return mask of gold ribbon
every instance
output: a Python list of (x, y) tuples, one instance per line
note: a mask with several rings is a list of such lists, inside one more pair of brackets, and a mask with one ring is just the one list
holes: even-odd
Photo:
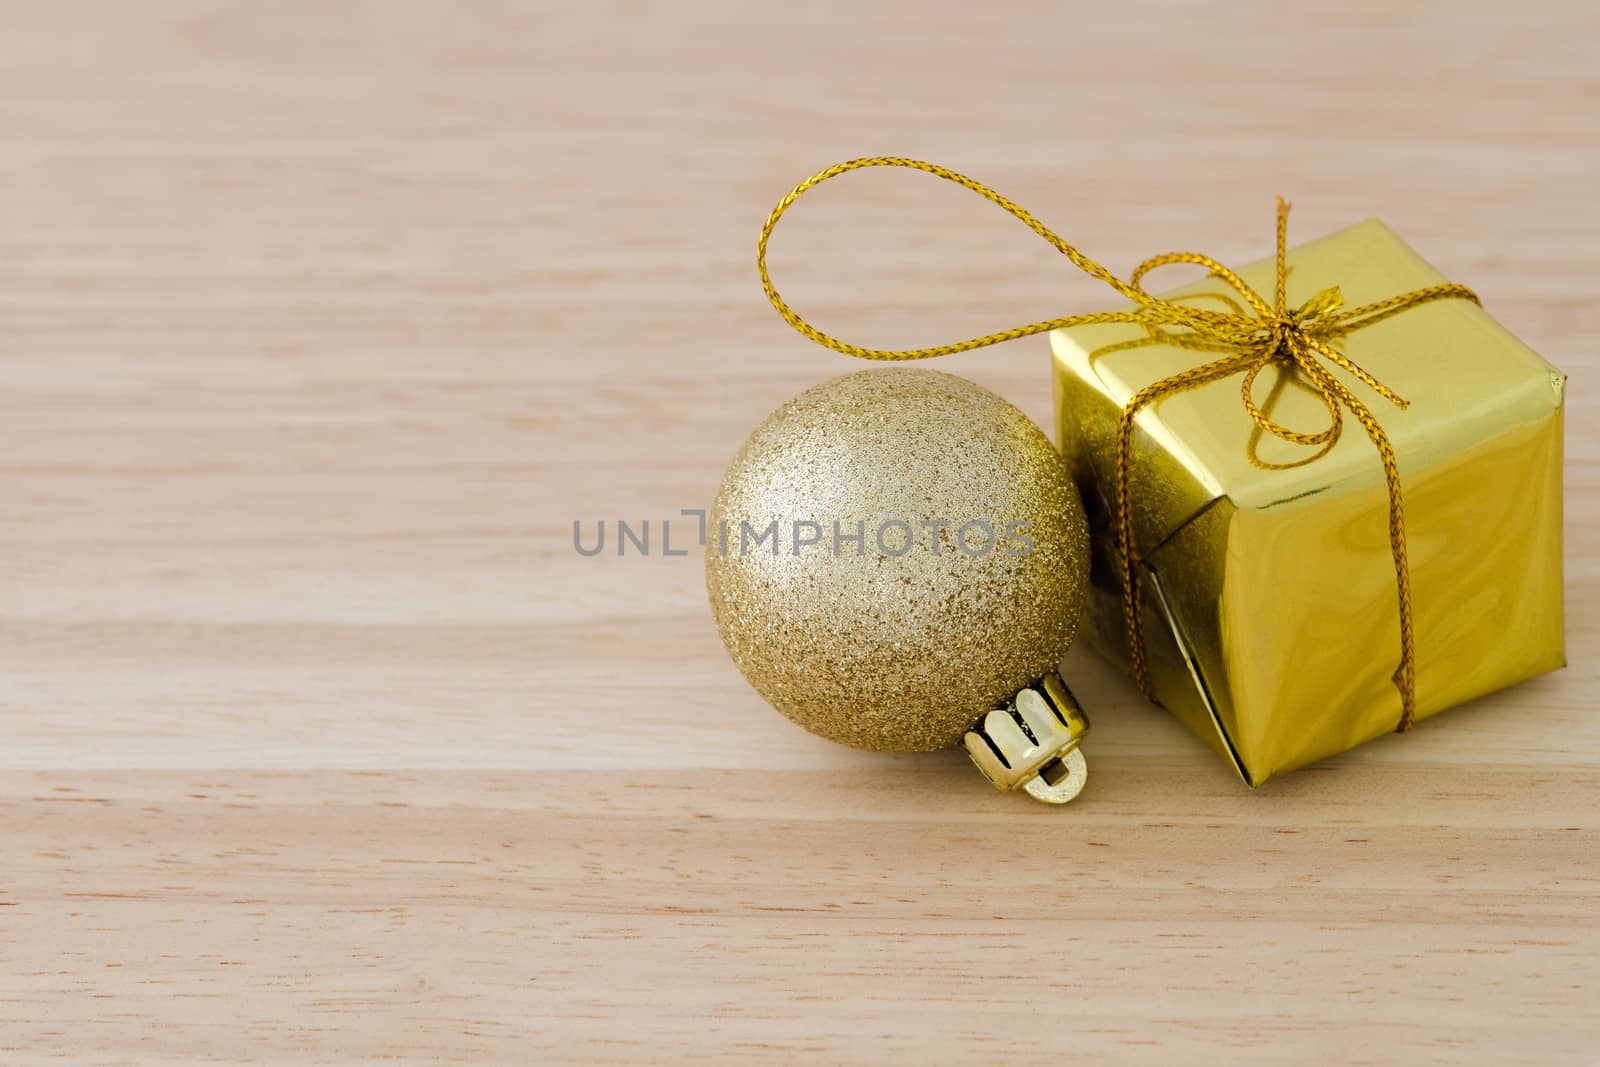
[[(1338, 286), (1326, 289), (1291, 309), (1286, 298), (1286, 228), (1290, 204), (1277, 199), (1275, 294), (1270, 305), (1229, 268), (1206, 255), (1184, 252), (1164, 253), (1139, 264), (1126, 283), (1065, 241), (1022, 208), (981, 183), (936, 164), (896, 157), (870, 157), (839, 163), (807, 178), (779, 201), (763, 226), (758, 244), (758, 270), (768, 300), (789, 325), (818, 344), (847, 355), (874, 360), (914, 360), (962, 352), (1059, 328), (1108, 323), (1138, 324), (1147, 336), (1118, 348), (1157, 344), (1220, 354), (1218, 358), (1145, 386), (1123, 406), (1118, 424), (1115, 455), (1117, 542), (1133, 676), (1143, 694), (1155, 701), (1142, 634), (1139, 575), (1134, 559), (1130, 454), (1135, 418), (1143, 408), (1166, 396), (1242, 372), (1241, 401), (1258, 430), (1295, 444), (1319, 446), (1316, 452), (1293, 464), (1268, 464), (1251, 455), (1251, 461), (1265, 467), (1297, 466), (1321, 458), (1338, 443), (1346, 410), (1361, 424), (1377, 450), (1385, 475), (1389, 499), (1389, 529), (1398, 598), (1402, 658), (1393, 678), (1403, 705), (1397, 731), (1410, 730), (1415, 718), (1414, 636), (1400, 474), (1391, 442), (1368, 406), (1328, 369), (1335, 366), (1402, 410), (1409, 404), (1336, 348), (1339, 338), (1410, 309), (1439, 299), (1479, 299), (1468, 287), (1452, 284), (1437, 285), (1347, 310)], [(873, 350), (845, 342), (815, 329), (789, 307), (773, 286), (766, 263), (767, 245), (780, 217), (805, 191), (846, 172), (871, 167), (902, 167), (930, 174), (971, 190), (1016, 217), (1089, 276), (1097, 278), (1135, 306), (1126, 310), (1066, 316), (1000, 331), (956, 343), (909, 350)], [(1273, 364), (1303, 378), (1330, 414), (1327, 428), (1314, 433), (1293, 430), (1276, 422), (1255, 403), (1252, 390), (1261, 371)], [(1152, 296), (1140, 283), (1155, 268), (1179, 263), (1201, 265), (1236, 291), (1250, 310), (1225, 297), (1231, 312), (1195, 307)]]

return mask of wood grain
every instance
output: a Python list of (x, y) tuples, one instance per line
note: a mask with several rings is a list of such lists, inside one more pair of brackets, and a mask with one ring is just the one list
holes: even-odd
[[(1600, 134), (1592, 50), (1600, 19), (1582, 3), (1232, 5), (628, 4), (361, 2), (301, 6), (162, 1), (0, 7), (0, 815), (0, 1063), (10, 1064), (704, 1062), (1530, 1063), (1600, 1062), (1600, 570), (1597, 369)], [(822, 164), (876, 151), (929, 157), (990, 181), (1118, 270), (1174, 246), (1243, 261), (1269, 248), (1272, 194), (1292, 196), (1302, 238), (1377, 213), (1571, 377), (1567, 472), (1569, 668), (1249, 793), (1194, 739), (1083, 650), (1068, 665), (1095, 722), (1090, 790), (1065, 812), (990, 793), (954, 753), (886, 758), (830, 747), (768, 711), (728, 663), (706, 614), (699, 557), (577, 556), (572, 521), (659, 520), (705, 505), (745, 432), (789, 394), (852, 366), (789, 333), (754, 286), (753, 234), (778, 194)], [(873, 174), (820, 190), (773, 250), (786, 293), (827, 328), (868, 343), (926, 344), (1105, 303), (1105, 296), (991, 208), (914, 176)], [(942, 361), (1049, 420), (1046, 351), (1026, 342)]]

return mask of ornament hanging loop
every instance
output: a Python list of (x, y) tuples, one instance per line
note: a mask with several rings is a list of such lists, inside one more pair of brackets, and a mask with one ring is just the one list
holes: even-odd
[(1051, 673), (1030, 687), (1021, 690), (1003, 706), (991, 711), (963, 739), (971, 760), (998, 790), (1006, 793), (1020, 789), (1041, 802), (1065, 805), (1081, 792), (1087, 781), (1087, 763), (1079, 747), (1090, 726), (1079, 704), (1057, 674)]

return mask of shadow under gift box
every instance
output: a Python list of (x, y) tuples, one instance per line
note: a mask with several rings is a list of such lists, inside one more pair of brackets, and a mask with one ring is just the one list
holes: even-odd
[[(1152, 683), (1158, 700), (1223, 755), (1250, 786), (1395, 730), (1402, 704), (1392, 679), (1400, 659), (1400, 624), (1384, 471), (1373, 443), (1348, 411), (1339, 443), (1321, 459), (1280, 470), (1261, 465), (1299, 462), (1316, 451), (1259, 432), (1240, 400), (1242, 374), (1160, 399), (1138, 415), (1130, 460), (1136, 554), (1142, 557), (1142, 620)], [(1343, 338), (1344, 352), (1411, 405), (1403, 411), (1346, 376), (1393, 442), (1401, 472), (1414, 613), (1417, 719), (1564, 665), (1562, 602), (1562, 408), (1565, 377), (1472, 302), (1453, 298), (1415, 307)], [(1111, 324), (1057, 330), (1051, 335), (1058, 439), (1088, 508), (1094, 545), (1086, 635), (1109, 658), (1127, 671), (1129, 658), (1116, 556), (1114, 452), (1118, 411), (1141, 387), (1219, 356), (1158, 345), (1108, 352), (1103, 349), (1144, 336), (1138, 326)], [(1382, 223), (1370, 220), (1288, 251), (1289, 307), (1337, 284), (1350, 308), (1447, 281)], [(1288, 428), (1315, 433), (1329, 424), (1323, 401), (1293, 377), (1269, 369), (1255, 386), (1267, 415)], [(1238, 271), (1261, 294), (1273, 291), (1273, 262), (1269, 258)], [(1210, 278), (1164, 296), (1233, 292)], [(1196, 305), (1225, 309), (1213, 296)]]

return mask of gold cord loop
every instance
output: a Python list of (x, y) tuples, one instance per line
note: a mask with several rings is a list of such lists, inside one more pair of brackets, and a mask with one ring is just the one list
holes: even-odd
[[(1186, 252), (1165, 253), (1142, 262), (1126, 282), (1064, 240), (1027, 211), (980, 182), (933, 163), (897, 157), (868, 157), (835, 164), (799, 184), (779, 201), (763, 225), (757, 247), (757, 265), (763, 289), (774, 308), (791, 327), (818, 344), (845, 355), (876, 360), (914, 360), (962, 352), (1060, 328), (1113, 323), (1137, 324), (1147, 332), (1143, 342), (1216, 353), (1221, 357), (1147, 385), (1126, 402), (1119, 416), (1115, 452), (1117, 548), (1124, 595), (1123, 606), (1134, 679), (1146, 697), (1155, 700), (1142, 633), (1140, 575), (1133, 542), (1131, 456), (1133, 432), (1139, 411), (1167, 396), (1243, 372), (1241, 403), (1259, 432), (1318, 450), (1294, 464), (1276, 464), (1257, 461), (1252, 443), (1251, 461), (1268, 468), (1303, 465), (1322, 457), (1338, 443), (1346, 411), (1360, 424), (1375, 447), (1384, 470), (1389, 500), (1389, 533), (1397, 590), (1401, 653), (1394, 679), (1403, 706), (1397, 730), (1409, 731), (1415, 719), (1415, 667), (1413, 621), (1399, 468), (1391, 443), (1371, 409), (1328, 369), (1334, 366), (1401, 410), (1409, 404), (1335, 346), (1340, 338), (1409, 309), (1440, 299), (1479, 300), (1469, 288), (1452, 284), (1437, 285), (1348, 310), (1338, 286), (1322, 291), (1292, 310), (1287, 303), (1287, 223), (1290, 205), (1280, 197), (1276, 204), (1275, 283), (1271, 305), (1228, 267), (1205, 255)], [(790, 308), (774, 287), (766, 263), (768, 244), (780, 217), (808, 190), (839, 175), (869, 167), (899, 167), (923, 172), (967, 188), (1018, 219), (1086, 274), (1102, 282), (1135, 306), (1125, 310), (1058, 317), (945, 345), (917, 349), (886, 350), (861, 347), (822, 333)], [(1254, 399), (1253, 388), (1260, 374), (1269, 364), (1298, 377), (1321, 399), (1330, 419), (1321, 431), (1305, 432), (1283, 426), (1266, 414)], [(1143, 287), (1144, 277), (1157, 268), (1175, 264), (1200, 265), (1236, 292), (1250, 312), (1226, 295), (1213, 295), (1232, 310), (1219, 311), (1155, 297)]]

